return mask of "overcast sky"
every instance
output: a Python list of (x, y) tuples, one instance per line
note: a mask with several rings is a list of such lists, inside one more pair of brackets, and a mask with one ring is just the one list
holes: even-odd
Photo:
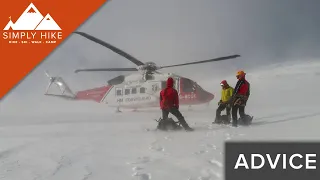
[[(144, 62), (152, 61), (159, 65), (167, 65), (208, 59), (221, 56), (240, 54), (241, 58), (229, 61), (166, 69), (165, 72), (173, 72), (197, 80), (213, 76), (234, 73), (238, 69), (244, 69), (248, 71), (253, 68), (272, 63), (301, 60), (316, 59), (320, 57), (320, 10), (320, 0), (159, 0), (114, 0), (107, 3), (85, 23), (79, 29), (104, 40), (127, 52)], [(72, 88), (80, 89), (102, 85), (109, 79), (122, 73), (87, 73), (73, 74), (74, 70), (78, 68), (111, 67), (135, 67), (135, 65), (120, 56), (97, 44), (91, 42), (78, 35), (72, 35), (19, 85), (2, 101), (8, 101), (17, 97), (28, 97), (41, 96), (47, 84), (47, 80), (43, 72), (44, 68), (54, 75), (62, 75)], [(193, 76), (189, 77), (192, 71)]]

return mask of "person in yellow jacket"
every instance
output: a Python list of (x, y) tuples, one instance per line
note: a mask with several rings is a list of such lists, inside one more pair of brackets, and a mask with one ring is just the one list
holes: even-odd
[(223, 121), (221, 118), (221, 112), (226, 109), (226, 114), (228, 118), (228, 121), (232, 120), (231, 119), (231, 113), (230, 115), (231, 110), (231, 106), (230, 101), (233, 95), (234, 89), (230, 86), (229, 85), (226, 80), (223, 80), (220, 84), (222, 88), (221, 93), (221, 98), (217, 105), (219, 105), (216, 111), (216, 114), (215, 123), (219, 123)]

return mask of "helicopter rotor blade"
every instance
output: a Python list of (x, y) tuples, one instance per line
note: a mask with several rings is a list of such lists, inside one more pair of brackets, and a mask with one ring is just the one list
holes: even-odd
[(127, 53), (119, 49), (108, 43), (86, 33), (82, 32), (74, 32), (72, 33), (78, 34), (88, 39), (105, 47), (120, 55), (124, 57), (133, 63), (138, 66), (144, 65), (144, 63), (135, 58)]
[(139, 71), (135, 68), (96, 68), (94, 69), (79, 69), (75, 70), (75, 73), (86, 71), (92, 71), (90, 72), (95, 71), (100, 71), (98, 72), (105, 71)]
[(217, 61), (221, 61), (231, 59), (233, 59), (241, 56), (239, 55), (234, 55), (230, 56), (222, 57), (206, 60), (193, 62), (180, 64), (172, 65), (165, 66), (161, 66), (159, 69), (167, 68), (172, 67), (180, 66), (189, 65), (196, 64), (205, 63)]

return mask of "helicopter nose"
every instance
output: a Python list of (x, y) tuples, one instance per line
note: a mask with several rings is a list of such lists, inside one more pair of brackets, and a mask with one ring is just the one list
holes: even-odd
[(208, 101), (209, 101), (213, 100), (215, 96), (211, 93), (208, 92)]
[(197, 92), (199, 100), (203, 102), (209, 102), (214, 99), (214, 95), (211, 93), (207, 91), (203, 90), (199, 91), (198, 90), (198, 94)]

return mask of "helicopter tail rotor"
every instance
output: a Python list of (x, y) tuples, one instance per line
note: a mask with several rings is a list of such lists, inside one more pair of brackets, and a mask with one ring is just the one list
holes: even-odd
[[(49, 80), (49, 83), (45, 92), (45, 95), (50, 96), (54, 96), (63, 98), (68, 99), (74, 99), (75, 97), (75, 95), (64, 80), (63, 79), (62, 77), (54, 76), (49, 75), (49, 74), (46, 70), (45, 73)], [(50, 90), (52, 85), (56, 85), (60, 91), (61, 94), (55, 94), (49, 93), (49, 89)]]

